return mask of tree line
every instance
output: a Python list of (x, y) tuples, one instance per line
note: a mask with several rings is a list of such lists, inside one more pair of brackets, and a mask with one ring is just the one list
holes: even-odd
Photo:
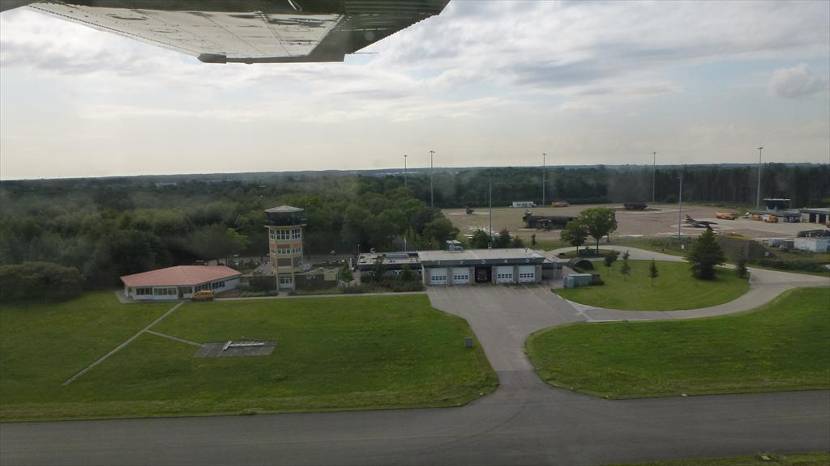
[[(683, 174), (683, 200), (691, 202), (705, 202), (744, 205), (754, 205), (757, 191), (757, 167), (748, 165), (713, 165), (657, 166), (653, 175), (651, 166), (599, 166), (586, 167), (548, 167), (545, 171), (546, 202), (561, 200), (576, 204), (597, 203), (652, 202), (652, 188), (656, 202), (678, 202), (679, 178)], [(435, 205), (445, 208), (479, 207), (488, 205), (491, 185), (493, 206), (508, 206), (514, 201), (542, 202), (542, 167), (505, 167), (501, 168), (473, 168), (436, 170), (433, 177)], [(830, 205), (830, 164), (783, 164), (771, 163), (763, 165), (761, 177), (761, 196), (791, 198), (793, 207), (814, 207)], [(420, 172), (409, 176), (408, 183), (416, 198), (429, 202), (430, 197), (428, 172)], [(404, 178), (400, 174), (395, 176), (402, 184)]]
[(99, 179), (20, 181), (0, 183), (0, 265), (46, 262), (75, 268), (81, 273), (85, 287), (92, 288), (119, 285), (119, 276), (162, 267), (234, 256), (262, 256), (268, 253), (264, 209), (288, 203), (306, 209), (308, 221), (304, 244), (305, 254), (353, 253), (372, 249), (383, 250), (409, 248), (438, 248), (445, 240), (456, 237), (457, 231), (439, 210), (430, 208), (397, 182), (371, 177), (332, 175), (275, 175), (267, 179), (247, 179), (196, 177), (161, 183), (150, 177)]

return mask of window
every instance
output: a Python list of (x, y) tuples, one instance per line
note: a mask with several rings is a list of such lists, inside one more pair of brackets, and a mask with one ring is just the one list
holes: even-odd
[(302, 230), (298, 228), (296, 228), (291, 230), (291, 239), (301, 239), (302, 237), (302, 233), (301, 235)]
[(174, 296), (178, 294), (177, 288), (173, 287), (174, 288), (154, 288), (153, 290), (153, 294), (157, 296)]
[(225, 281), (218, 281), (210, 284), (212, 290), (213, 289), (224, 288), (225, 286)]
[(135, 290), (135, 294), (141, 296), (150, 295), (154, 294), (152, 288), (136, 288)]
[(468, 281), (469, 279), (469, 274), (454, 274), (453, 277), (453, 281)]

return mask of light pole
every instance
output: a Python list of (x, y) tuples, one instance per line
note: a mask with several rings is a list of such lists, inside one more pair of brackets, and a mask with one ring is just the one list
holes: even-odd
[(759, 152), (758, 173), (757, 177), (756, 200), (756, 210), (760, 210), (761, 188), (761, 183), (762, 161), (762, 155), (763, 145), (757, 148)]
[(652, 203), (653, 205), (656, 201), (656, 150), (653, 154), (652, 180)]
[(434, 209), (434, 202), (433, 181), (433, 158), (435, 151), (433, 150), (429, 150), (430, 156), (430, 207)]
[(492, 243), (493, 239), (492, 230), (492, 177), (491, 179), (492, 173), (488, 177), (488, 193), (489, 215), (489, 220), (488, 243), (488, 248), (492, 248), (493, 244)]
[(407, 154), (405, 154), (403, 155), (404, 159), (404, 177), (405, 187), (408, 187), (407, 174)]
[(683, 167), (681, 170), (679, 177), (679, 189), (678, 204), (679, 208), (678, 213), (678, 240), (682, 239), (681, 238), (682, 213), (682, 204), (683, 182)]
[(544, 207), (546, 204), (546, 192), (545, 181), (546, 159), (546, 153), (543, 152), (543, 157), (542, 178), (542, 206)]

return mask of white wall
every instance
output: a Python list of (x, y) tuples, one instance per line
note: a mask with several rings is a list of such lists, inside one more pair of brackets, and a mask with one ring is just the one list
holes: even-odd
[[(150, 295), (140, 295), (136, 294), (136, 288), (131, 288), (125, 287), (125, 294), (132, 299), (139, 301), (167, 301), (180, 299), (178, 297), (178, 287), (172, 286), (160, 286), (152, 287), (154, 290), (154, 294)], [(225, 281), (224, 286), (219, 288), (206, 288), (211, 289), (216, 293), (232, 290), (238, 288), (240, 280), (237, 276), (236, 278), (221, 280), (216, 280), (210, 283)], [(177, 290), (176, 294), (170, 295), (155, 294), (155, 290), (162, 288), (176, 288)], [(182, 298), (187, 299), (192, 298), (192, 293), (184, 293)], [(143, 288), (150, 288), (148, 287), (140, 287)], [(194, 289), (197, 287), (190, 287)]]

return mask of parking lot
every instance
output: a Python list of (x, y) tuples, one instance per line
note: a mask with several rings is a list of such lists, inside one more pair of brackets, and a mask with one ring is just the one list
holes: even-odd
[[(676, 204), (654, 204), (644, 211), (627, 211), (619, 204), (586, 204), (557, 208), (549, 207), (528, 209), (505, 207), (492, 208), (492, 228), (495, 233), (505, 229), (525, 240), (529, 240), (534, 233), (537, 240), (559, 240), (560, 230), (541, 230), (525, 228), (521, 217), (527, 209), (537, 215), (576, 216), (583, 210), (594, 207), (606, 207), (615, 209), (618, 226), (615, 236), (671, 236), (677, 234), (678, 220), (679, 215), (683, 220), (688, 215), (695, 219), (716, 222), (715, 229), (725, 232), (730, 232), (753, 238), (793, 238), (800, 231), (810, 229), (823, 228), (819, 225), (804, 223), (768, 223), (742, 218), (734, 220), (723, 220), (715, 218), (716, 212), (729, 210), (710, 206), (684, 205), (681, 213)], [(470, 235), (479, 229), (487, 230), (490, 218), (487, 207), (475, 208), (472, 214), (467, 214), (464, 209), (444, 209), (444, 214), (460, 231), (462, 235)], [(684, 235), (697, 235), (704, 230), (683, 224), (680, 229)]]

